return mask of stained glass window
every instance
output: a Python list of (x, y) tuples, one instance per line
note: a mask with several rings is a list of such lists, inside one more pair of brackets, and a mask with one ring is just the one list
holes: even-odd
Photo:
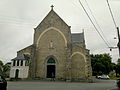
[(53, 58), (49, 58), (47, 62), (48, 63), (53, 63), (51, 64), (55, 63), (55, 60)]

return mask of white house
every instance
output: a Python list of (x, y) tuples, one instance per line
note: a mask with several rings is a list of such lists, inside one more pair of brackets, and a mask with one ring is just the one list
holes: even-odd
[(29, 66), (29, 59), (28, 55), (23, 54), (19, 54), (17, 57), (11, 60), (12, 61), (10, 73), (10, 78), (22, 78), (20, 79), (28, 78)]

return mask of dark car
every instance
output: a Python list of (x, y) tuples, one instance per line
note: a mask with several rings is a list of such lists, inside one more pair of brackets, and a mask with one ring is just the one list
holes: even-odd
[(4, 77), (0, 75), (0, 90), (7, 90), (7, 82)]
[(118, 79), (117, 82), (117, 87), (120, 88), (120, 79)]

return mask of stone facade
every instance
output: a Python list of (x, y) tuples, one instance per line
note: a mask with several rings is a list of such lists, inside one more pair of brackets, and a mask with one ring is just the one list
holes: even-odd
[(71, 33), (71, 29), (56, 13), (53, 9), (52, 9), (39, 25), (33, 30), (35, 30), (34, 35), (34, 40), (33, 45), (30, 46), (22, 50), (18, 51), (18, 54), (29, 54), (30, 58), (29, 69), (29, 78), (33, 79), (38, 78), (42, 79), (53, 78), (65, 80), (75, 80), (83, 78), (89, 78), (91, 75), (92, 71), (91, 67), (91, 63), (89, 54), (89, 50), (86, 49), (84, 37), (84, 31), (83, 33), (73, 34)]

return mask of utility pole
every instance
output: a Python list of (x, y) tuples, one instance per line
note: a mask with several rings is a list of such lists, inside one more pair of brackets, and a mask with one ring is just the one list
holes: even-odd
[(118, 47), (119, 53), (119, 57), (120, 55), (120, 36), (119, 27), (116, 27), (117, 31), (118, 39), (117, 47), (109, 47), (111, 52), (112, 50), (113, 49), (117, 49)]
[(118, 44), (117, 44), (119, 52), (119, 57), (120, 55), (120, 38), (119, 27), (117, 27), (117, 31), (118, 37)]

